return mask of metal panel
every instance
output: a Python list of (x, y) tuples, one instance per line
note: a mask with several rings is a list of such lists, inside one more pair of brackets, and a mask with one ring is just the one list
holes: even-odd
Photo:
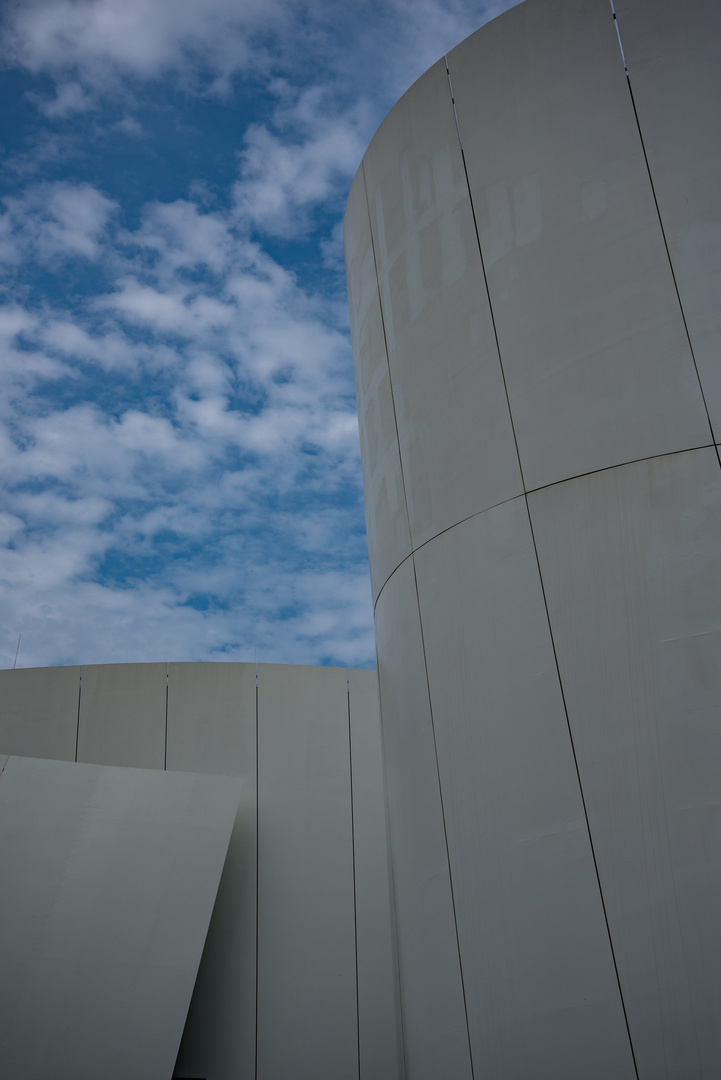
[(616, 11), (642, 136), (682, 304), (705, 394), (718, 439), (721, 426), (721, 289), (721, 143), (718, 136), (721, 75), (718, 44), (721, 37), (721, 8), (715, 0), (617, 0)]
[(526, 489), (641, 457), (710, 443), (710, 432), (674, 286), (608, 2), (604, 0), (549, 0), (518, 5), (454, 49), (448, 58), (473, 199)]
[(256, 955), (256, 684), (254, 664), (170, 663), (168, 677), (168, 719), (167, 768), (241, 777), (240, 801), (176, 1065), (177, 1076), (205, 1076), (220, 1080), (255, 1075)]
[(78, 761), (102, 764), (163, 769), (165, 756), (166, 699), (166, 663), (149, 663), (145, 664), (108, 664), (83, 666), (82, 673), (78, 741)]
[(352, 670), (348, 670), (351, 746), (355, 876), (360, 1080), (400, 1080), (403, 1073), (395, 943), (392, 928), (392, 914), (377, 674), (375, 670)]
[(397, 932), (406, 1072), (408, 1080), (436, 1080), (440, 1077), (470, 1080), (472, 1072), (443, 821), (412, 558), (402, 564), (381, 592), (376, 609), (376, 631)]
[(75, 757), (78, 717), (78, 703), (80, 679), (80, 667), (70, 667), (6, 670), (0, 671), (0, 751), (8, 754), (73, 761)]
[(717, 1075), (721, 1058), (721, 668), (718, 661), (721, 639), (721, 477), (715, 452), (712, 448), (629, 465), (537, 492), (529, 500), (558, 657), (611, 932), (640, 1076), (698, 1078)]
[(271, 1080), (291, 1076), (300, 1080), (358, 1080), (358, 1056), (354, 904), (347, 681), (346, 669), (259, 665), (259, 716), (258, 739), (259, 782), (258, 951), (258, 1080)]
[(523, 491), (474, 224), (445, 65), (442, 59), (421, 77), (392, 110), (370, 144), (363, 163), (367, 187), (413, 545), (417, 546), (461, 519)]
[(525, 503), (522, 497), (480, 514), (424, 546), (415, 556), (423, 631), (442, 785), (465, 987), (476, 1076), (551, 1077), (561, 1080), (636, 1077), (583, 808)]
[(391, 573), (410, 550), (410, 538), (404, 486), (398, 447), (394, 408), (389, 376), (384, 330), (377, 283), (362, 168), (354, 179), (349, 197), (344, 225), (345, 245), (348, 253), (347, 272), (358, 411), (359, 415), (367, 528), (373, 595), (374, 599)]
[(17, 1080), (46, 1080), (49, 1076), (77, 1080), (148, 1080), (171, 1075), (237, 806), (237, 780), (10, 757), (0, 780), (0, 860), (3, 870), (0, 892), (0, 1058), (4, 1075)]

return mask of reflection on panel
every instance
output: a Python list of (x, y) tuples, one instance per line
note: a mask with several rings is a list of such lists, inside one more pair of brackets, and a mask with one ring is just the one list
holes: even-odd
[(289, 1076), (302, 1080), (358, 1080), (358, 1054), (347, 669), (259, 665), (258, 702), (259, 834), (258, 905), (258, 1080)]
[(383, 318), (379, 298), (362, 168), (356, 176), (349, 197), (344, 226), (347, 260), (348, 289), (352, 315), (351, 322), (356, 378), (356, 395), (360, 421), (361, 449), (373, 596), (374, 600), (384, 582), (410, 550), (410, 538), (404, 486), (398, 447), (394, 407), (388, 368)]
[(721, 430), (721, 302), (721, 141), (718, 137), (718, 104), (721, 97), (721, 65), (719, 61), (719, 40), (721, 36), (721, 7), (713, 0), (617, 0), (616, 9), (638, 119), (685, 317), (717, 439)]
[(626, 466), (536, 492), (529, 500), (561, 673), (630, 1028), (641, 1076), (713, 1076), (721, 1060), (721, 815), (721, 666), (718, 661), (721, 641), (721, 477), (715, 452), (710, 448)]
[(162, 663), (142, 664), (108, 664), (83, 666), (82, 671), (78, 741), (78, 761), (102, 764), (164, 769), (165, 749), (167, 664)]
[(412, 558), (402, 564), (381, 592), (376, 611), (376, 630), (397, 931), (406, 1070), (410, 1080), (437, 1080), (442, 1076), (469, 1080), (472, 1074), (441, 805), (425, 672)]
[(517, 440), (527, 489), (636, 458), (710, 443), (709, 429), (661, 232), (608, 0), (549, 0), (519, 5), (459, 45), (448, 57), (461, 133)]
[(465, 985), (476, 1075), (601, 1080), (635, 1076), (555, 663), (525, 502), (522, 497), (478, 515), (424, 546), (416, 555), (419, 596), (437, 741)]
[(0, 999), (0, 1058), (3, 1075), (18, 1080), (45, 1080), (53, 1076), (92, 1080), (146, 1080), (172, 1072), (237, 805), (237, 780), (11, 757), (0, 777)]
[(367, 151), (363, 165), (369, 197), (370, 212), (412, 538), (415, 547), (465, 517), (522, 491), (521, 481), (451, 99), (445, 64), (442, 59), (420, 78), (386, 118)]
[(41, 757), (72, 761), (75, 757), (80, 679), (80, 667), (4, 670), (0, 672), (0, 752), (22, 756)]

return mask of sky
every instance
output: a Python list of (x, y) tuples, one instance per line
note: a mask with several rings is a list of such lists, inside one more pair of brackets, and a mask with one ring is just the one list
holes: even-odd
[(375, 661), (359, 450), (342, 249), (342, 218), (350, 183), (373, 132), (404, 90), (448, 49), (506, 7), (508, 0), (6, 0), (0, 13), (0, 486), (0, 668), (16, 666), (167, 660), (218, 660), (373, 666)]

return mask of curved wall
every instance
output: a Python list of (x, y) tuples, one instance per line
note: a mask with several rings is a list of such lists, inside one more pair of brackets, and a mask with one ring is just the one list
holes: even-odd
[(407, 1077), (705, 1078), (721, 1071), (721, 817), (721, 663), (721, 473), (716, 443), (721, 429), (721, 156), (718, 137), (720, 8), (707, 0), (617, 0), (617, 17), (628, 77), (608, 0), (527, 0), (471, 36), (425, 74), (396, 105), (375, 135), (353, 184), (346, 213), (345, 242), (375, 614)]

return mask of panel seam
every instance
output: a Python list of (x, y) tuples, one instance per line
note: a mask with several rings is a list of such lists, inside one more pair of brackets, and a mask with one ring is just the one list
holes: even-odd
[(445, 59), (449, 88), (464, 169), (468, 194), (472, 215), (498, 356), (523, 487), (523, 492), (545, 609), (548, 628), (566, 720), (587, 830), (615, 973), (632, 1059), (637, 1080), (639, 1076), (616, 960), (590, 826), (563, 684), (560, 671), (536, 541), (532, 523), (524, 474), (501, 352), (497, 328), (484, 260), (477, 220), (457, 113), (449, 65), (447, 55)]
[(431, 695), (422, 619), (415, 560), (412, 553), (412, 563), (422, 649), (423, 653), (425, 677), (433, 741), (443, 828), (450, 889), (460, 977), (466, 1025), (469, 1060), (472, 1079), (475, 1075), (466, 993), (457, 917), (447, 829), (437, 744), (433, 707)]
[(619, 23), (613, 1), (611, 0), (611, 8), (622, 58), (623, 58), (625, 75), (631, 103), (652, 195), (670, 271), (687, 340), (704, 408), (720, 467), (721, 459), (711, 418), (701, 378), (678, 284), (657, 196), (634, 96), (630, 77), (622, 42)]
[(359, 1003), (358, 946), (357, 903), (356, 878), (355, 825), (354, 791), (353, 784), (353, 765), (351, 719), (351, 710), (349, 672), (346, 668), (347, 715), (348, 731), (351, 826), (351, 843), (353, 882), (353, 905), (354, 927), (355, 961), (356, 1018), (357, 1036), (357, 1054), (358, 1080), (361, 1076), (360, 1014)]
[(79, 730), (81, 706), (82, 682), (82, 665), (79, 672), (78, 691), (77, 717), (76, 728), (75, 758), (74, 759), (77, 764), (78, 759), (79, 737)]

